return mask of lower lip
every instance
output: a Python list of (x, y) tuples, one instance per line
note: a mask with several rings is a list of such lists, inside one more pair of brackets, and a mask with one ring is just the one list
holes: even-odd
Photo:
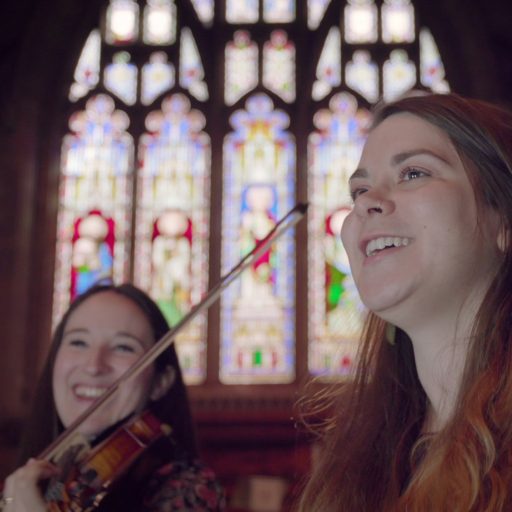
[(396, 254), (399, 251), (409, 246), (401, 246), (399, 247), (394, 247), (385, 249), (380, 251), (373, 255), (365, 257), (363, 264), (366, 265), (372, 264), (378, 262), (383, 259), (390, 255)]

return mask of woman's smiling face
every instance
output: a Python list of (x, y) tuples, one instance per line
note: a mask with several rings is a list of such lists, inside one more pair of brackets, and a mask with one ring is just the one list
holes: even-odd
[(484, 293), (498, 267), (499, 253), (496, 242), (499, 224), (498, 215), (487, 207), (478, 211), (474, 192), (462, 161), (447, 135), (443, 131), (418, 117), (407, 113), (399, 113), (387, 118), (371, 131), (363, 152), (359, 167), (350, 180), (350, 186), (355, 206), (345, 221), (342, 230), (342, 239), (348, 254), (354, 278), (363, 301), (368, 308), (383, 318), (405, 329), (412, 323), (428, 319), (437, 314), (457, 313), (471, 291), (478, 290)]
[[(113, 383), (145, 353), (150, 349), (154, 342), (152, 327), (141, 309), (129, 299), (115, 292), (105, 291), (91, 296), (78, 306), (69, 317), (64, 330), (62, 342), (58, 350), (53, 371), (53, 391), (56, 408), (63, 425), (67, 427), (83, 412)], [(115, 396), (85, 421), (80, 430), (84, 435), (94, 436), (131, 413), (144, 407), (150, 393), (154, 377), (154, 369), (150, 366), (139, 375), (122, 385)]]

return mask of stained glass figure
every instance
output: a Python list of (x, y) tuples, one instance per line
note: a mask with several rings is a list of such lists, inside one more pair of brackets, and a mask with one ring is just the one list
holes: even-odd
[(249, 23), (256, 23), (259, 18), (259, 0), (226, 0), (226, 20), (230, 23), (236, 24)]
[(141, 93), (141, 101), (143, 105), (149, 105), (159, 96), (174, 86), (175, 80), (175, 76), (174, 67), (171, 63), (167, 62), (167, 54), (164, 52), (156, 52), (150, 55), (150, 61), (142, 66)]
[(295, 0), (263, 0), (263, 18), (266, 23), (283, 23), (292, 22), (295, 18)]
[(99, 30), (93, 30), (87, 39), (80, 56), (74, 74), (74, 82), (71, 86), (69, 94), (69, 100), (74, 102), (83, 97), (98, 84), (100, 68), (101, 42), (101, 38)]
[(355, 50), (352, 60), (347, 63), (345, 79), (346, 83), (352, 90), (361, 94), (365, 99), (371, 103), (377, 101), (379, 93), (379, 70), (377, 64), (371, 60), (370, 52), (364, 50)]
[(416, 85), (416, 67), (414, 63), (408, 59), (407, 53), (403, 50), (393, 50), (390, 55), (390, 59), (385, 62), (383, 68), (383, 95), (385, 100), (391, 100), (411, 89)]
[(130, 54), (127, 52), (119, 52), (113, 55), (113, 62), (106, 66), (104, 74), (104, 84), (106, 89), (114, 94), (129, 106), (135, 104), (137, 97), (137, 77), (138, 73), (137, 66), (130, 62)]
[(204, 69), (198, 49), (190, 29), (184, 26), (181, 33), (180, 64), (180, 85), (189, 91), (192, 96), (201, 101), (206, 101), (209, 95), (207, 86), (204, 80)]
[(415, 41), (415, 31), (414, 8), (409, 0), (384, 0), (381, 13), (382, 17), (382, 40), (386, 43), (408, 43)]
[(288, 40), (286, 32), (281, 30), (272, 31), (270, 40), (265, 43), (263, 49), (263, 84), (271, 91), (275, 93), (285, 101), (289, 103), (295, 100), (295, 47), (293, 43)]
[(197, 14), (200, 21), (209, 26), (213, 20), (214, 16), (214, 0), (191, 0), (193, 6)]
[(155, 45), (166, 45), (174, 43), (176, 39), (176, 6), (173, 0), (148, 0), (144, 9), (143, 28), (143, 39), (144, 43)]
[(319, 26), (324, 16), (326, 10), (331, 0), (308, 0), (307, 10), (308, 14), (308, 29), (315, 30)]
[(232, 105), (237, 102), (240, 98), (252, 90), (258, 83), (258, 47), (251, 39), (248, 31), (239, 30), (234, 33), (233, 41), (227, 43), (225, 53), (225, 101), (227, 105)]
[(339, 29), (336, 27), (332, 27), (327, 36), (318, 63), (316, 70), (316, 80), (313, 85), (312, 94), (313, 99), (318, 101), (322, 99), (330, 93), (333, 87), (338, 87), (341, 83), (341, 38)]
[(445, 77), (445, 70), (438, 50), (431, 32), (427, 29), (420, 30), (420, 75), (422, 84), (437, 93), (447, 93), (450, 89)]
[(123, 112), (115, 109), (113, 100), (105, 95), (97, 95), (87, 102), (85, 111), (78, 111), (71, 116), (69, 124), (71, 133), (64, 137), (62, 148), (61, 175), (59, 202), (57, 255), (54, 300), (54, 319), (60, 318), (73, 297), (81, 293), (98, 280), (113, 277), (115, 281), (122, 282), (128, 278), (129, 236), (130, 230), (132, 186), (131, 176), (133, 161), (133, 140), (126, 131), (129, 125), (128, 116)]
[[(293, 205), (295, 192), (295, 144), (290, 134), (285, 131), (290, 119), (283, 111), (275, 110), (271, 100), (265, 94), (256, 94), (246, 101), (246, 110), (235, 111), (230, 120), (234, 130), (224, 140), (224, 176), (222, 262), (223, 273), (228, 270), (260, 240)], [(221, 296), (221, 332), (220, 377), (222, 382), (228, 384), (276, 383), (292, 382), (295, 370), (294, 294), (295, 288), (294, 240), (292, 233), (288, 233), (260, 258), (234, 283)]]
[(136, 1), (132, 0), (110, 0), (106, 15), (106, 22), (105, 39), (108, 44), (127, 44), (136, 41), (138, 37), (139, 13), (139, 7)]
[[(210, 142), (209, 137), (202, 131), (206, 122), (202, 113), (191, 108), (189, 100), (183, 94), (175, 94), (165, 98), (161, 110), (151, 112), (146, 119), (146, 133), (142, 135), (139, 146), (138, 197), (136, 215), (135, 258), (134, 277), (137, 284), (149, 292), (156, 301), (170, 324), (175, 325), (206, 292), (208, 279)], [(177, 338), (177, 348), (185, 378), (188, 383), (198, 383), (204, 380), (206, 360), (206, 312), (194, 320)]]
[(360, 300), (351, 274), (347, 255), (340, 238), (341, 224), (352, 207), (347, 180), (357, 166), (370, 121), (369, 111), (358, 107), (356, 99), (348, 93), (337, 93), (330, 101), (330, 108), (318, 111), (314, 117), (315, 131), (310, 135), (308, 145), (308, 175), (310, 208), (308, 214), (309, 251), (308, 256), (309, 282), (309, 370), (314, 375), (329, 377), (350, 374), (354, 369), (354, 359), (363, 321), (364, 309)]
[(372, 43), (377, 41), (378, 28), (377, 19), (378, 12), (373, 0), (348, 0), (348, 4), (345, 6), (344, 17), (345, 41), (352, 44), (357, 43)]

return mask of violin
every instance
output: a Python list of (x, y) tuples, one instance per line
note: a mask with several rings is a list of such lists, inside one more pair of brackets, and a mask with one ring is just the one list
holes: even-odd
[[(85, 411), (36, 458), (52, 461), (61, 468), (61, 474), (58, 480), (51, 479), (45, 493), (45, 499), (51, 512), (90, 512), (97, 508), (114, 484), (145, 451), (159, 439), (170, 434), (171, 427), (160, 422), (154, 415), (147, 411), (129, 419), (104, 440), (92, 449), (79, 432), (80, 426), (98, 409), (108, 402), (117, 392), (122, 384), (135, 377), (156, 360), (173, 342), (179, 332), (202, 311), (214, 303), (223, 291), (260, 257), (266, 252), (271, 245), (289, 229), (297, 224), (305, 215), (309, 206), (305, 203), (299, 203), (282, 218), (258, 244), (213, 287), (199, 303), (192, 307), (190, 311), (115, 382)], [(3, 505), (7, 500), (3, 497), (0, 501), (0, 511), (4, 510)]]

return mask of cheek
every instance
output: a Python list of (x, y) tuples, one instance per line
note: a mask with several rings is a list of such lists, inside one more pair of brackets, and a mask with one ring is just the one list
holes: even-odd
[(352, 213), (347, 216), (344, 222), (341, 229), (341, 240), (346, 251), (351, 265), (354, 263), (354, 257), (358, 250), (358, 239), (356, 223)]

